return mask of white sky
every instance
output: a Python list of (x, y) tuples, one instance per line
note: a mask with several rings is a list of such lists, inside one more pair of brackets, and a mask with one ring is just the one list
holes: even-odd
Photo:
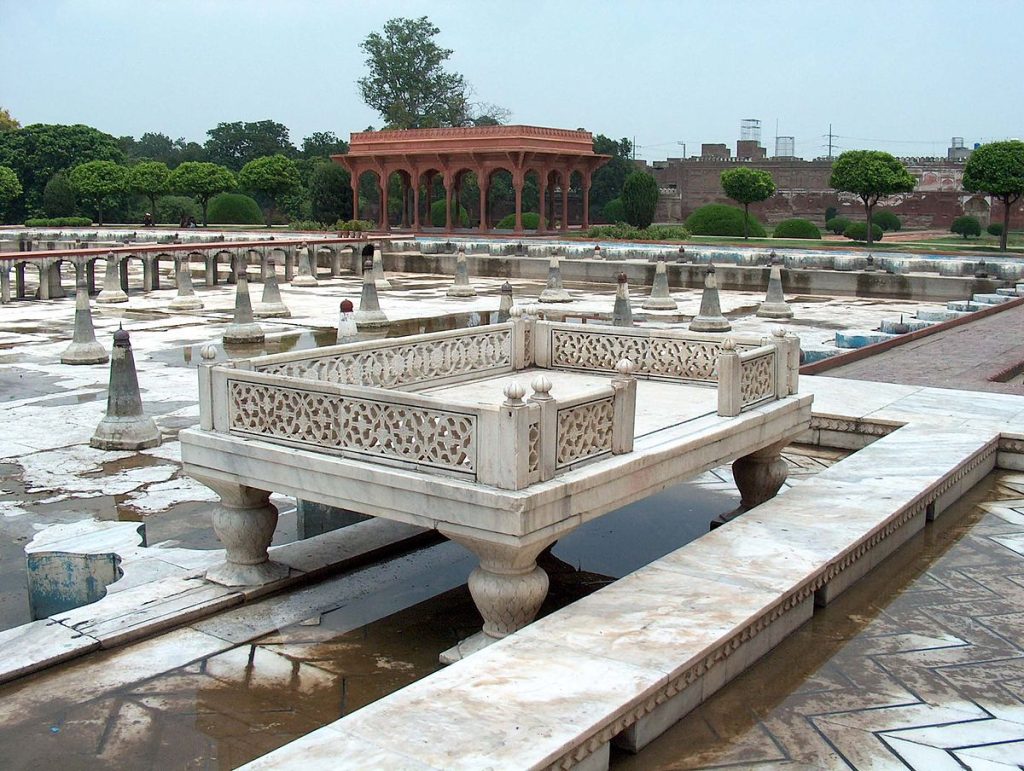
[(440, 43), (456, 51), (448, 65), (472, 83), (478, 99), (510, 108), (512, 122), (588, 130), (610, 136), (636, 138), (638, 156), (653, 160), (699, 152), (700, 142), (724, 142), (734, 147), (743, 117), (762, 120), (762, 143), (773, 153), (775, 132), (796, 137), (796, 154), (808, 158), (823, 154), (830, 122), (838, 150), (869, 147), (904, 155), (944, 155), (951, 136), (963, 136), (968, 144), (1024, 136), (1024, 87), (1017, 55), (1024, 40), (1024, 3), (1020, 0), (805, 0), (597, 0), (581, 1), (405, 0), (0, 0), (0, 103), (23, 123), (86, 123), (116, 136), (154, 131), (201, 142), (218, 122), (272, 119), (288, 126), (295, 144), (314, 131), (333, 131), (342, 137), (383, 121), (359, 98), (355, 82), (365, 71), (360, 41), (390, 18), (428, 16), (441, 30)]

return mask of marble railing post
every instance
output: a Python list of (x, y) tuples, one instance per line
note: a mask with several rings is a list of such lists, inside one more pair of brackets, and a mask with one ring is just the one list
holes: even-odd
[(621, 359), (616, 365), (616, 376), (612, 379), (611, 384), (615, 392), (613, 407), (612, 454), (622, 454), (632, 452), (634, 441), (637, 383), (633, 375), (635, 367), (632, 361), (628, 359)]
[(512, 381), (504, 389), (505, 400), (498, 411), (484, 413), (479, 425), (477, 482), (507, 490), (517, 490), (525, 488), (529, 483), (529, 421), (531, 410), (529, 405), (522, 400), (525, 390), (520, 383)]
[(776, 345), (777, 395), (780, 398), (798, 393), (799, 381), (800, 353), (800, 338), (794, 334), (787, 334), (783, 328), (775, 328), (772, 337), (769, 343)]
[(718, 373), (717, 393), (718, 401), (717, 415), (724, 417), (733, 417), (739, 415), (742, 408), (741, 383), (741, 365), (739, 353), (735, 348), (735, 343), (731, 338), (727, 338), (722, 345), (722, 349), (718, 357), (717, 369)]
[(538, 446), (538, 469), (541, 482), (555, 477), (557, 457), (557, 403), (550, 393), (552, 385), (546, 375), (538, 374), (531, 383), (533, 393), (530, 398), (531, 402), (538, 405), (540, 412), (538, 427), (539, 431)]

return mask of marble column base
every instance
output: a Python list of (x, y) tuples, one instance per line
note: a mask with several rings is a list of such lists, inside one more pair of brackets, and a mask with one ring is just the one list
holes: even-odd
[(278, 511), (269, 501), (270, 492), (219, 480), (195, 477), (212, 489), (221, 497), (221, 504), (213, 513), (213, 528), (226, 549), (225, 562), (208, 569), (206, 579), (225, 586), (260, 586), (282, 579), (288, 575), (290, 569), (285, 565), (270, 561), (268, 551), (278, 520)]
[(718, 516), (711, 523), (711, 530), (716, 528), (775, 496), (788, 476), (788, 468), (780, 452), (791, 441), (787, 439), (737, 459), (732, 465), (733, 476), (741, 495), (741, 504), (732, 511)]

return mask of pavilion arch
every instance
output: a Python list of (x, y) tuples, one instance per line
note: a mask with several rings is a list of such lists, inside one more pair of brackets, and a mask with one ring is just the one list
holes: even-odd
[(417, 183), (414, 189), (414, 210), (415, 214), (413, 226), (417, 230), (423, 227), (444, 227), (443, 216), (439, 224), (435, 224), (432, 217), (432, 208), (435, 202), (446, 200), (445, 175), (444, 170), (435, 164), (420, 170), (417, 175)]
[(507, 215), (515, 213), (516, 188), (516, 179), (515, 170), (501, 165), (488, 170), (486, 178), (487, 182), (485, 201), (485, 211), (486, 215), (483, 219), (486, 224), (491, 227), (497, 227), (497, 223)]
[[(382, 173), (375, 169), (362, 169), (352, 173), (353, 205), (354, 219), (376, 219), (382, 229), (386, 229), (387, 221), (386, 216), (381, 216), (385, 208), (380, 206), (383, 197), (382, 184)], [(368, 217), (368, 213), (374, 216)]]

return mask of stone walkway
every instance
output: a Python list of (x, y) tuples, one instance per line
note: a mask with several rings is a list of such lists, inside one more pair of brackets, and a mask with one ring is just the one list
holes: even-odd
[(1024, 365), (1024, 306), (1020, 306), (903, 344), (864, 359), (826, 370), (827, 376), (848, 379), (1017, 394), (1024, 393), (1020, 382), (993, 382), (990, 378), (1018, 364)]
[(723, 768), (862, 769), (910, 768), (931, 771), (966, 768), (989, 771), (1019, 768), (1024, 761), (1024, 538), (1024, 474), (1001, 471), (989, 477), (968, 497), (788, 638), (780, 646), (636, 756), (615, 755), (611, 766), (622, 770)]

